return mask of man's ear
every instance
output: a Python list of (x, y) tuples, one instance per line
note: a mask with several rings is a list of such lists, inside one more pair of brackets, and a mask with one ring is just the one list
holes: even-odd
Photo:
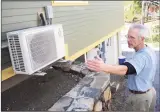
[(140, 37), (142, 38), (142, 42), (143, 41), (146, 39), (144, 37)]

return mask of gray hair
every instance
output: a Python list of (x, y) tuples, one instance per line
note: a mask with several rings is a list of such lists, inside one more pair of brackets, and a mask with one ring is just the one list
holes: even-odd
[(150, 34), (149, 29), (145, 26), (141, 24), (133, 24), (129, 29), (129, 30), (132, 29), (139, 29), (139, 35), (138, 33), (139, 37), (149, 38)]

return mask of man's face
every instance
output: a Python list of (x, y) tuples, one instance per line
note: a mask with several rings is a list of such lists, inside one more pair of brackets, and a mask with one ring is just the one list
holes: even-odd
[(135, 48), (142, 43), (144, 38), (140, 38), (138, 35), (139, 33), (139, 29), (129, 29), (127, 38), (128, 42), (128, 47), (131, 48)]

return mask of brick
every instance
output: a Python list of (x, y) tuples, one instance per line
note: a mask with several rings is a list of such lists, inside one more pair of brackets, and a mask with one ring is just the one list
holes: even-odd
[(96, 102), (94, 106), (94, 111), (102, 111), (102, 102), (100, 100)]
[(66, 96), (65, 96), (61, 98), (47, 111), (66, 111), (68, 108), (70, 104), (71, 106), (72, 101), (73, 103), (73, 98)]
[(80, 97), (82, 98), (78, 98), (74, 99), (74, 101), (73, 102), (67, 110), (68, 111), (92, 111), (93, 109), (94, 103), (94, 99), (92, 98)]

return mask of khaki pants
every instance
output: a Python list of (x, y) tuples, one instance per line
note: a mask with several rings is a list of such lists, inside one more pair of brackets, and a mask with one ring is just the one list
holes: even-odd
[(126, 102), (125, 106), (125, 110), (128, 111), (139, 111), (143, 112), (141, 111), (153, 112), (155, 108), (156, 102), (156, 92), (154, 88), (153, 88), (147, 92), (143, 94), (134, 94), (130, 92), (129, 91), (129, 95)]

